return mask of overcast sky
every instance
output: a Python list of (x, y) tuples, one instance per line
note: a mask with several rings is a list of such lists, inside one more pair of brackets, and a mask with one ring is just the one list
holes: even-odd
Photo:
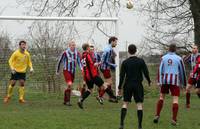
[[(125, 41), (133, 43), (138, 44), (140, 43), (144, 34), (144, 19), (140, 16), (138, 16), (138, 12), (137, 12), (133, 9), (134, 10), (129, 10), (125, 8), (125, 2), (124, 4), (121, 11), (119, 15), (120, 20), (119, 25), (119, 44), (118, 48), (121, 50), (124, 50), (125, 48)], [(14, 21), (0, 21), (1, 32), (3, 30), (12, 36), (13, 39), (20, 39), (23, 34), (27, 33), (27, 25), (31, 24), (29, 23), (31, 22), (22, 22), (22, 23)], [(16, 16), (23, 15), (24, 8), (20, 6), (21, 7), (17, 7), (15, 0), (0, 0), (0, 8), (1, 10), (4, 6), (5, 8), (5, 9), (2, 15), (7, 15)]]

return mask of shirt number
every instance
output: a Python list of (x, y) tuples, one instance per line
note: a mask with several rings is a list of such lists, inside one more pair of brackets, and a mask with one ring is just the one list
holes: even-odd
[(168, 59), (168, 66), (171, 66), (173, 63), (172, 59)]

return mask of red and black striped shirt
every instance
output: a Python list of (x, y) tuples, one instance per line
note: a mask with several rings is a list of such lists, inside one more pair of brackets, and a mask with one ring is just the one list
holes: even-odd
[(97, 76), (98, 76), (98, 70), (96, 66), (93, 64), (95, 63), (92, 58), (89, 52), (83, 52), (82, 55), (82, 60), (81, 60), (83, 67), (83, 74), (85, 82), (86, 80), (88, 81), (92, 79)]

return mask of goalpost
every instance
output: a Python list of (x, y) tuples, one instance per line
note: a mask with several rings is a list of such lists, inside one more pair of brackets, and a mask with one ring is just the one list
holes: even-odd
[[(33, 20), (46, 21), (109, 21), (114, 22), (115, 27), (115, 31), (114, 33), (117, 38), (119, 36), (118, 23), (118, 18), (116, 17), (49, 17), (33, 16), (0, 16), (0, 21), (3, 20), (31, 20), (35, 21)], [(116, 96), (118, 92), (119, 77), (119, 53), (118, 48), (115, 48), (116, 54), (117, 54), (116, 57), (116, 63), (118, 66), (116, 69), (115, 74), (115, 84), (116, 84), (115, 86)]]

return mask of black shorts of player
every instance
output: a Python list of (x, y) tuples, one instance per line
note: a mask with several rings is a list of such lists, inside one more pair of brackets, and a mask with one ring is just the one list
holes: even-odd
[(99, 87), (101, 87), (104, 83), (104, 81), (100, 78), (102, 77), (97, 76), (95, 77), (90, 80), (86, 80), (86, 83), (88, 87), (88, 89), (93, 89), (94, 85), (94, 84), (98, 86)]
[(24, 80), (25, 82), (26, 78), (26, 73), (22, 73), (16, 72), (15, 74), (11, 74), (11, 79), (9, 80)]
[(200, 88), (200, 79), (198, 79), (197, 82), (196, 88)]
[(142, 103), (144, 100), (144, 91), (143, 87), (142, 82), (130, 82), (126, 84), (125, 83), (123, 90), (123, 100), (126, 102), (131, 102), (132, 97), (134, 97), (135, 102), (138, 103)]

